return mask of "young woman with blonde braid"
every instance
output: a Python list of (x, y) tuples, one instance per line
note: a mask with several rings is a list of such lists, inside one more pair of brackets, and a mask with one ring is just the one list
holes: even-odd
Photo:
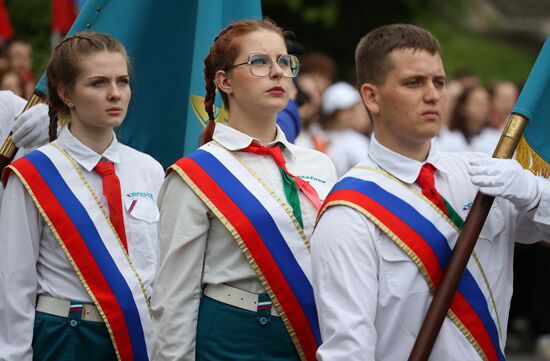
[[(41, 147), (10, 164), (0, 216), (0, 346), (0, 360), (148, 360), (151, 322), (148, 303), (158, 263), (158, 209), (155, 201), (163, 178), (162, 166), (149, 156), (119, 143), (113, 131), (125, 118), (130, 98), (130, 65), (122, 43), (104, 34), (83, 31), (65, 39), (55, 50), (46, 71), (51, 122), (50, 133), (53, 142)], [(57, 117), (68, 120), (57, 138)]]
[[(161, 265), (152, 298), (154, 333), (153, 359), (161, 360), (313, 360), (320, 340), (316, 311), (312, 296), (309, 248), (309, 239), (321, 201), (330, 189), (336, 177), (334, 167), (328, 158), (321, 153), (290, 144), (276, 123), (277, 113), (287, 106), (292, 79), (297, 75), (299, 63), (295, 56), (287, 54), (283, 31), (268, 19), (236, 22), (219, 33), (205, 59), (206, 98), (204, 106), (211, 119), (201, 138), (203, 146), (189, 156), (181, 159), (170, 168), (159, 197), (161, 212)], [(227, 124), (214, 124), (213, 108), (216, 87), (230, 115)]]

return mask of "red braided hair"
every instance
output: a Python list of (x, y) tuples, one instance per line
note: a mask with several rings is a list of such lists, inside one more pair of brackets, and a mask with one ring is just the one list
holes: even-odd
[[(263, 29), (272, 31), (284, 38), (287, 34), (269, 18), (265, 18), (261, 20), (244, 20), (233, 23), (221, 31), (215, 39), (204, 61), (204, 74), (206, 94), (204, 101), (205, 110), (209, 117), (208, 123), (206, 127), (200, 135), (200, 143), (201, 145), (211, 141), (215, 126), (214, 105), (216, 92), (215, 76), (218, 70), (223, 70), (231, 66), (240, 52), (238, 38), (252, 32)], [(220, 92), (225, 109), (229, 110), (229, 103), (227, 94), (221, 91)]]

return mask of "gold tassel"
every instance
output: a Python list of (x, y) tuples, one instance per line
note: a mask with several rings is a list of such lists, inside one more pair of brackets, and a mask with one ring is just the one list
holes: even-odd
[(523, 136), (520, 141), (516, 150), (515, 158), (524, 168), (529, 170), (536, 175), (540, 175), (546, 178), (550, 177), (550, 164), (541, 157), (527, 142)]

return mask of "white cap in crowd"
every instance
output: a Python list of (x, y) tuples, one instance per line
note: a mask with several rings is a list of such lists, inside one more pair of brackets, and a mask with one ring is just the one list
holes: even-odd
[(359, 92), (351, 85), (345, 82), (338, 82), (328, 87), (322, 95), (322, 109), (323, 113), (328, 115), (338, 110), (347, 109), (362, 101)]

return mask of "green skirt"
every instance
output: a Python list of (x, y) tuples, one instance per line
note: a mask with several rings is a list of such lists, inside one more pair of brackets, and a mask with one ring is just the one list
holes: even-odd
[(230, 360), (247, 361), (300, 361), (299, 356), (287, 331), (280, 317), (274, 317), (269, 314), (260, 314), (225, 304), (212, 299), (206, 296), (202, 296), (199, 311), (196, 344), (196, 361), (226, 361)]
[(32, 346), (33, 350), (33, 361), (116, 361), (117, 359), (106, 325), (104, 323), (81, 320), (78, 314), (70, 317), (61, 317), (40, 312), (36, 312), (34, 325)]

